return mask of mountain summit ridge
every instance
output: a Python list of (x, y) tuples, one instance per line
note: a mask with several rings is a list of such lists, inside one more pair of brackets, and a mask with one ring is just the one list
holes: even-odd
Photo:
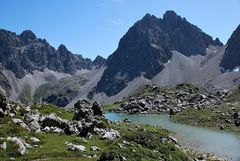
[(141, 20), (136, 22), (121, 39), (117, 49), (107, 60), (106, 65), (108, 68), (104, 71), (103, 75), (96, 88), (96, 92), (99, 93), (104, 92), (108, 96), (112, 96), (116, 94), (126, 87), (128, 82), (141, 75), (148, 79), (152, 78), (164, 68), (164, 63), (171, 59), (172, 55), (171, 50), (176, 50), (187, 56), (196, 55), (206, 55), (206, 48), (210, 45), (217, 45), (222, 46), (222, 44), (218, 38), (215, 42), (212, 38), (196, 26), (189, 23), (186, 19), (179, 16), (173, 11), (167, 11), (164, 15), (162, 19), (150, 14), (146, 14)]
[(74, 74), (77, 70), (84, 69), (92, 69), (94, 65), (92, 61), (88, 58), (84, 59), (81, 55), (71, 53), (67, 48), (67, 47), (62, 44), (59, 46), (57, 50), (53, 47), (44, 39), (37, 38), (35, 34), (30, 30), (25, 30), (19, 35), (13, 32), (8, 31), (0, 28), (0, 62), (3, 69), (10, 70), (15, 74), (17, 78), (23, 78), (27, 73), (31, 73), (35, 70), (43, 71), (46, 68), (59, 72), (62, 72), (70, 74)]

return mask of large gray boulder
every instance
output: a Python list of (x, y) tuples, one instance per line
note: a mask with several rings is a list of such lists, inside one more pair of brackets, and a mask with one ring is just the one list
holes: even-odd
[(45, 117), (42, 121), (43, 125), (43, 127), (47, 127), (45, 126), (52, 127), (57, 127), (62, 128), (66, 127), (67, 123), (67, 122), (59, 117), (54, 113), (52, 113), (46, 116)]
[(68, 150), (75, 151), (77, 151), (84, 152), (86, 147), (82, 145), (77, 145), (70, 143), (67, 145), (68, 149)]
[(120, 137), (120, 133), (118, 131), (111, 129), (111, 130), (106, 132), (103, 136), (104, 139), (114, 140)]
[(14, 123), (21, 126), (29, 131), (30, 131), (29, 127), (23, 122), (23, 120), (15, 118), (12, 119), (13, 123)]
[(88, 118), (92, 116), (93, 116), (93, 114), (92, 105), (90, 101), (86, 100), (79, 100), (74, 106), (75, 113), (73, 119), (73, 120), (77, 120), (77, 121)]
[(93, 114), (93, 115), (97, 115), (102, 116), (103, 114), (101, 107), (101, 105), (97, 102), (95, 101), (92, 106)]
[(19, 155), (25, 155), (27, 153), (27, 149), (32, 147), (30, 146), (32, 145), (27, 144), (23, 139), (16, 137), (9, 137), (8, 136), (7, 141), (15, 142), (19, 147), (18, 151), (17, 151)]

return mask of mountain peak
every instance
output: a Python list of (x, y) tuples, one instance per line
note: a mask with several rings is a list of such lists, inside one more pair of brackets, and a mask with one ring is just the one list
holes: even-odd
[(93, 64), (98, 67), (102, 66), (104, 63), (105, 65), (106, 59), (101, 56), (98, 55), (95, 59), (94, 58)]
[(20, 38), (24, 40), (33, 40), (37, 38), (35, 34), (30, 30), (26, 30), (24, 31), (20, 34)]
[(151, 26), (155, 24), (158, 24), (159, 20), (157, 17), (148, 13), (138, 22), (144, 26)]
[(164, 64), (170, 60), (172, 56), (172, 50), (175, 50), (186, 56), (197, 55), (206, 55), (206, 48), (210, 45), (217, 45), (211, 37), (203, 32), (196, 26), (179, 16), (173, 11), (167, 11), (161, 19), (147, 13), (141, 20), (134, 24), (120, 40), (118, 48), (112, 55), (108, 57), (106, 64), (107, 68), (104, 72), (96, 87), (96, 92), (99, 93), (104, 92), (107, 96), (111, 96), (115, 95), (127, 86), (130, 81), (137, 77), (142, 76), (147, 79), (151, 79), (165, 68)]
[(60, 44), (59, 48), (58, 46), (58, 50), (60, 53), (64, 53), (68, 52), (68, 50), (66, 46), (62, 44)]
[(180, 22), (182, 21), (182, 17), (178, 16), (175, 11), (169, 10), (171, 11), (166, 11), (163, 16), (162, 21), (164, 25), (165, 23), (164, 27), (165, 26), (170, 29), (172, 30), (173, 29), (177, 27), (179, 23)]
[(153, 18), (157, 18), (155, 16), (150, 14), (151, 13), (146, 13), (146, 15), (141, 19), (144, 20), (148, 20)]
[(165, 12), (163, 16), (163, 20), (165, 18), (166, 19), (179, 17), (178, 16), (176, 12), (172, 10), (169, 10)]

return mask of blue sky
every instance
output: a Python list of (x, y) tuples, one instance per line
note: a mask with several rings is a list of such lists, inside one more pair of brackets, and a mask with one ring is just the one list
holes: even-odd
[(147, 13), (153, 14), (158, 17), (162, 17), (163, 13), (167, 10), (173, 10), (183, 17), (186, 17), (188, 21), (200, 27), (205, 32), (214, 37), (218, 37), (225, 43), (240, 22), (240, 0), (0, 0), (0, 28), (10, 30), (19, 34), (24, 30), (31, 29), (38, 37), (47, 39), (48, 42), (56, 48), (61, 44), (65, 44), (69, 50), (75, 53), (81, 54), (85, 57), (94, 58), (98, 55), (102, 55), (105, 58), (116, 50), (119, 40), (135, 22), (143, 17)]

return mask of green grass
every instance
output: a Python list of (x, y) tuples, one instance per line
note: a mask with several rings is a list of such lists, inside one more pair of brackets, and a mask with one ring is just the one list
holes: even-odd
[[(189, 108), (179, 113), (172, 117), (172, 120), (178, 122), (188, 124), (195, 126), (206, 127), (216, 129), (220, 129), (220, 126), (223, 126), (225, 130), (229, 131), (240, 132), (240, 127), (236, 127), (234, 124), (234, 120), (232, 116), (226, 115), (222, 115), (221, 113), (227, 112), (230, 108), (225, 105), (223, 105), (216, 108), (206, 108), (198, 110), (197, 109)], [(226, 120), (231, 120), (232, 122), (233, 123), (228, 123), (224, 121)]]
[[(160, 158), (163, 160), (174, 160), (179, 161), (181, 160), (188, 161), (189, 159), (182, 151), (176, 148), (174, 144), (170, 142), (164, 144), (160, 142), (161, 138), (167, 138), (170, 133), (166, 130), (155, 127), (144, 125), (137, 127), (135, 127), (131, 124), (127, 124), (122, 123), (118, 124), (115, 124), (111, 125), (111, 126), (119, 131), (123, 135), (119, 139), (111, 144), (108, 145), (104, 151), (106, 155), (115, 155), (113, 156), (121, 155), (127, 158), (127, 160), (133, 161), (137, 160), (142, 161), (149, 161), (160, 160)], [(125, 145), (124, 148), (119, 148), (118, 145), (119, 143), (122, 144), (124, 140), (130, 143), (129, 145)]]
[(103, 105), (102, 110), (105, 111), (105, 112), (114, 110), (119, 108), (121, 103), (114, 103), (112, 104), (107, 104)]
[[(17, 146), (8, 142), (8, 146), (7, 150), (0, 150), (0, 156), (2, 160), (9, 160), (10, 157), (16, 157), (16, 161), (27, 161), (40, 159), (44, 159), (48, 161), (62, 160), (63, 161), (73, 161), (77, 160), (86, 161), (90, 161), (95, 160), (100, 157), (102, 153), (109, 155), (111, 154), (115, 156), (116, 161), (117, 156), (121, 155), (125, 157), (130, 161), (155, 161), (161, 158), (164, 160), (188, 161), (189, 159), (186, 154), (177, 148), (175, 146), (172, 142), (167, 142), (164, 144), (160, 142), (160, 139), (164, 137), (164, 138), (169, 136), (169, 131), (159, 128), (145, 125), (137, 126), (131, 124), (121, 123), (112, 123), (108, 124), (108, 127), (118, 130), (121, 134), (121, 137), (113, 141), (109, 140), (101, 139), (99, 136), (95, 135), (90, 139), (86, 142), (83, 138), (73, 135), (58, 134), (46, 133), (38, 134), (29, 132), (22, 128), (18, 126), (11, 123), (10, 118), (5, 118), (0, 120), (1, 124), (0, 137), (17, 136), (25, 139), (29, 144), (30, 142), (28, 138), (32, 136), (39, 138), (41, 141), (38, 145), (42, 147), (37, 147), (29, 149), (27, 154), (23, 156), (17, 156), (16, 154)], [(82, 145), (86, 147), (86, 151), (84, 152), (69, 151), (67, 148), (66, 142), (73, 143), (78, 145)], [(102, 150), (94, 152), (90, 150), (90, 146), (97, 146)], [(118, 144), (123, 144), (124, 139), (131, 144), (124, 145), (124, 148), (120, 148)], [(83, 155), (92, 156), (97, 156), (94, 158), (87, 158)]]
[(62, 109), (53, 105), (49, 104), (36, 104), (38, 105), (34, 105), (33, 104), (32, 109), (35, 109), (39, 111), (42, 115), (46, 115), (52, 113), (56, 113), (59, 117), (63, 119), (72, 120), (73, 117), (73, 113), (64, 109)]

